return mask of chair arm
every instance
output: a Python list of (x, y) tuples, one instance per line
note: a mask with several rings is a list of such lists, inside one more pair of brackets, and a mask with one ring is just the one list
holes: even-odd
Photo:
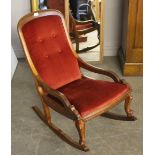
[(89, 64), (84, 61), (80, 58), (78, 58), (78, 62), (80, 67), (92, 72), (97, 73), (104, 75), (105, 75), (112, 78), (116, 83), (121, 83), (122, 82), (118, 75), (115, 73), (111, 71), (105, 70), (102, 69)]
[(132, 88), (130, 84), (126, 82), (126, 80), (125, 79), (121, 79), (120, 83), (127, 85), (131, 93), (132, 89)]
[(58, 99), (63, 104), (65, 109), (78, 118), (78, 119), (82, 117), (80, 115), (79, 113), (75, 108), (69, 101), (65, 95), (57, 90), (53, 89), (46, 84), (38, 75), (36, 78), (37, 79), (38, 87), (40, 86), (46, 94), (48, 94)]

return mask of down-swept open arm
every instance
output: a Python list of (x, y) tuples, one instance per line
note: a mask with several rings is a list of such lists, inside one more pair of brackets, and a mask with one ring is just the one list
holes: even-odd
[(117, 74), (111, 71), (105, 70), (102, 69), (89, 64), (84, 61), (80, 58), (78, 58), (78, 62), (80, 67), (92, 72), (97, 73), (104, 75), (105, 75), (112, 78), (115, 82), (120, 83), (122, 83), (122, 81)]
[(38, 85), (38, 87), (40, 86), (43, 90), (43, 91), (53, 97), (58, 99), (63, 105), (66, 110), (72, 115), (78, 119), (82, 118), (81, 117), (79, 113), (75, 108), (69, 101), (65, 95), (57, 90), (50, 88), (40, 77), (36, 77)]

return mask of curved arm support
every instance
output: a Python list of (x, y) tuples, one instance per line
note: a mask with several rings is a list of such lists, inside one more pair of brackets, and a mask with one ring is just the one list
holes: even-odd
[(75, 108), (72, 104), (71, 106), (71, 104), (65, 95), (57, 90), (55, 90), (51, 88), (38, 76), (36, 77), (38, 85), (38, 86), (42, 86), (40, 87), (46, 92), (44, 93), (49, 94), (54, 97), (60, 100), (63, 104), (66, 110), (73, 114), (75, 116), (76, 116), (77, 119), (81, 119), (81, 117), (79, 113)]
[(125, 79), (121, 79), (120, 83), (127, 85), (131, 93), (132, 89), (132, 88), (130, 84), (126, 82), (126, 80)]
[(112, 78), (116, 83), (121, 83), (121, 80), (117, 74), (111, 71), (100, 69), (102, 68), (98, 68), (87, 63), (80, 58), (78, 58), (78, 62), (80, 67), (92, 72), (97, 73), (104, 75), (105, 75)]

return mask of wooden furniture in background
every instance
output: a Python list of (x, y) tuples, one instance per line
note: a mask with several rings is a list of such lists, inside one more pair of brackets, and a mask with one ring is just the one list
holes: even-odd
[(123, 73), (123, 75), (131, 76), (138, 75), (142, 75), (143, 71), (143, 0), (124, 0), (123, 3), (124, 3), (123, 20), (123, 30), (122, 41), (122, 45), (119, 51), (119, 60), (120, 60)]

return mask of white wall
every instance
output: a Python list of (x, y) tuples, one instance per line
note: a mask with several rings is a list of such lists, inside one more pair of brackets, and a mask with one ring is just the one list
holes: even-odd
[[(104, 36), (105, 34), (104, 41), (104, 47), (105, 47), (104, 51), (104, 55), (107, 56), (112, 56), (116, 55), (116, 54), (121, 42), (121, 30), (122, 20), (121, 22), (122, 16), (122, 4), (123, 0), (105, 0), (105, 22)], [(12, 0), (12, 23), (11, 29), (12, 33), (12, 45), (18, 58), (24, 56), (22, 47), (21, 46), (18, 38), (17, 31), (17, 23), (21, 16), (25, 15), (26, 13), (30, 12), (31, 9), (30, 0)]]
[(16, 56), (12, 47), (11, 48), (11, 78), (13, 78), (14, 73), (16, 69), (18, 61)]
[(104, 55), (106, 56), (110, 56), (117, 55), (118, 48), (120, 47), (121, 42), (121, 38), (122, 14), (123, 0), (105, 0), (105, 10), (104, 15), (105, 13), (104, 25), (105, 29), (104, 34)]
[(26, 14), (30, 12), (31, 9), (30, 0), (11, 0), (11, 39), (12, 45), (17, 57), (19, 58), (20, 57), (24, 57), (23, 49), (22, 49), (19, 39), (17, 32), (17, 24), (20, 18)]

